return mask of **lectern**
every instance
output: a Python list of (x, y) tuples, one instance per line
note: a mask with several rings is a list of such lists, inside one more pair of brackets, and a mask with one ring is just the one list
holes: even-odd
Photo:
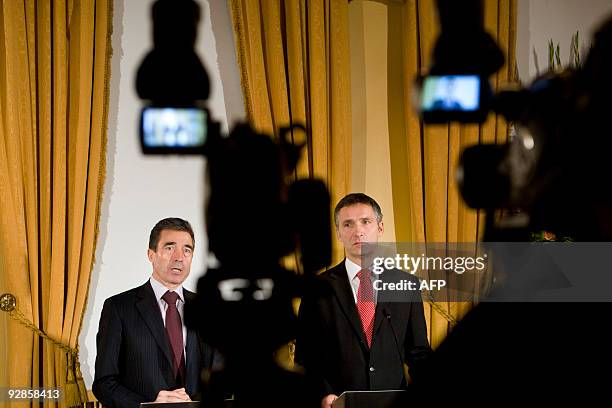
[(347, 391), (342, 393), (334, 402), (332, 406), (334, 408), (392, 408), (407, 407), (407, 391), (403, 390), (382, 390), (380, 391)]
[[(141, 403), (139, 408), (201, 408), (201, 401), (190, 401), (188, 402), (159, 403), (152, 402), (150, 403)], [(226, 399), (224, 402), (224, 408), (233, 408), (234, 399)]]
[(142, 403), (140, 404), (140, 408), (200, 408), (200, 401), (190, 401), (188, 402), (176, 402), (160, 403), (156, 402)]

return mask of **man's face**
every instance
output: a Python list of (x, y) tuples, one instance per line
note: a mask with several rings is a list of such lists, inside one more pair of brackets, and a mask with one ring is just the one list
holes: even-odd
[(384, 229), (382, 221), (378, 223), (375, 212), (371, 206), (366, 204), (355, 204), (341, 208), (338, 214), (338, 225), (336, 229), (337, 237), (343, 244), (347, 258), (359, 265), (361, 264), (361, 244), (365, 242), (374, 243), (382, 236)]
[(193, 241), (189, 233), (184, 231), (166, 230), (161, 230), (160, 237), (155, 251), (148, 249), (148, 258), (151, 262), (153, 267), (153, 277), (170, 289), (175, 289), (182, 284), (189, 274), (192, 260), (194, 246)]

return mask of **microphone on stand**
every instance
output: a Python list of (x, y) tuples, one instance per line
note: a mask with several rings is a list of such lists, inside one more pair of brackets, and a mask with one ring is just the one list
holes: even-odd
[(407, 380), (405, 371), (404, 366), (404, 362), (398, 340), (397, 334), (395, 330), (391, 319), (391, 315), (385, 307), (382, 311), (391, 328), (399, 358), (400, 358), (402, 374), (406, 388), (408, 385), (408, 380)]

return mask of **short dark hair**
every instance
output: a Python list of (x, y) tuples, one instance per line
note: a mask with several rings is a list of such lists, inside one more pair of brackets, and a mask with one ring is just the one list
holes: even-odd
[(339, 225), (338, 216), (341, 209), (345, 207), (357, 204), (365, 204), (371, 206), (376, 216), (378, 224), (382, 221), (383, 215), (380, 207), (378, 203), (372, 198), (362, 193), (352, 193), (347, 195), (339, 201), (335, 208), (334, 213), (334, 221), (337, 228)]
[(149, 249), (156, 251), (159, 241), (161, 233), (164, 230), (184, 231), (189, 233), (195, 247), (195, 243), (194, 234), (192, 228), (189, 222), (185, 220), (178, 218), (166, 218), (161, 220), (155, 225), (151, 231), (149, 241)]

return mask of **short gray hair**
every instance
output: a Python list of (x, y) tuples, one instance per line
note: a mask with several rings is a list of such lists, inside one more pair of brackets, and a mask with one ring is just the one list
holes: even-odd
[(334, 213), (334, 218), (335, 226), (338, 227), (339, 226), (339, 222), (338, 218), (340, 210), (345, 207), (357, 204), (363, 204), (371, 206), (376, 216), (377, 222), (379, 223), (383, 220), (383, 215), (381, 209), (379, 205), (374, 199), (363, 193), (352, 193), (347, 195), (339, 201), (335, 208)]

